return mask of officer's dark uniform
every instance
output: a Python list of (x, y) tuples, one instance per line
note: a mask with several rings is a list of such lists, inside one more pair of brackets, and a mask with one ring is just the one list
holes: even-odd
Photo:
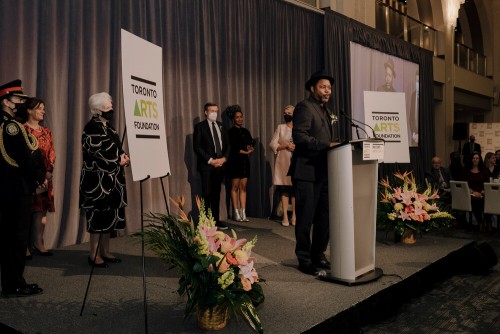
[(29, 236), (29, 229), (31, 218), (31, 199), (37, 185), (45, 182), (41, 174), (35, 175), (35, 162), (33, 155), (38, 146), (36, 138), (27, 134), (23, 126), (4, 110), (3, 100), (15, 96), (25, 99), (27, 96), (23, 94), (20, 80), (16, 80), (0, 87), (0, 102), (2, 106), (0, 113), (0, 257), (2, 293), (7, 296), (26, 296), (39, 293), (43, 290), (35, 284), (27, 284), (23, 276), (25, 264), (25, 257)]

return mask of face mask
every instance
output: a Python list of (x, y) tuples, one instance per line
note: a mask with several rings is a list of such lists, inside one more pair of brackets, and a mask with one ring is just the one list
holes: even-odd
[(213, 112), (208, 114), (208, 119), (211, 121), (215, 122), (217, 119), (217, 113)]
[(105, 112), (101, 112), (101, 115), (100, 116), (106, 120), (109, 121), (112, 119), (114, 111), (113, 109), (108, 110), (110, 111)]
[(292, 121), (293, 120), (293, 116), (291, 115), (285, 114), (284, 117), (285, 122), (287, 123)]
[(25, 104), (23, 103), (15, 103), (15, 107), (16, 113), (22, 113), (27, 112), (27, 109)]
[(16, 103), (12, 101), (8, 100), (16, 106), (10, 110), (14, 111), (15, 109), (15, 113), (26, 113), (27, 111), (27, 109), (25, 103)]

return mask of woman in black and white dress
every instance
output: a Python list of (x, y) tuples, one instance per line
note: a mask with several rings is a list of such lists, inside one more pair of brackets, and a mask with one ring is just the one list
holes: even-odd
[(90, 234), (90, 255), (88, 259), (89, 264), (103, 268), (107, 267), (107, 263), (118, 263), (122, 261), (114, 256), (109, 252), (110, 233), (114, 230), (120, 230), (125, 228), (125, 208), (127, 201), (124, 168), (129, 165), (130, 161), (129, 157), (122, 149), (118, 133), (109, 123), (113, 115), (112, 97), (107, 93), (103, 92), (90, 96), (89, 105), (93, 117), (84, 128), (82, 137), (83, 155), (83, 163), (80, 181), (80, 208), (85, 210), (87, 221), (87, 230)]

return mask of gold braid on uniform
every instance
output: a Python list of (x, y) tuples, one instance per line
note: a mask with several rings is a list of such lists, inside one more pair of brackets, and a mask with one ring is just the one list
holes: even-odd
[[(35, 136), (30, 133), (27, 133), (26, 130), (22, 124), (14, 120), (10, 121), (18, 125), (28, 147), (31, 151), (35, 151), (38, 147), (38, 142)], [(7, 153), (4, 145), (3, 134), (3, 128), (6, 123), (2, 123), (0, 126), (0, 152), (3, 157), (8, 164), (14, 167), (19, 167), (16, 161), (10, 157)]]

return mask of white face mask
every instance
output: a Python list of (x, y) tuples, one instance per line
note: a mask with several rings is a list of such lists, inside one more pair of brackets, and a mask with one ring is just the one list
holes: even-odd
[(211, 121), (215, 122), (217, 119), (217, 113), (215, 112), (210, 113), (208, 115), (208, 119)]

